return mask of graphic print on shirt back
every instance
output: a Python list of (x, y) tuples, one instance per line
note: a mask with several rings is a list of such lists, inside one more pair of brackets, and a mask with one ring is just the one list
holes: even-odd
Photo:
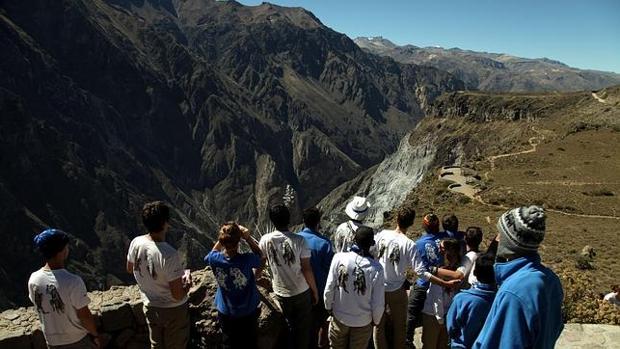
[(363, 270), (356, 261), (356, 266), (354, 269), (354, 289), (357, 293), (361, 295), (365, 295), (366, 289), (366, 282), (365, 275)]
[(279, 266), (281, 265), (278, 256), (277, 251), (272, 241), (269, 241), (267, 244), (267, 249), (268, 249), (267, 253), (268, 253), (270, 258), (270, 262), (272, 262), (276, 265)]
[(295, 259), (295, 255), (292, 247), (289, 241), (288, 240), (284, 240), (281, 245), (282, 255), (284, 261), (288, 266), (292, 265)]
[(43, 300), (43, 296), (42, 292), (40, 292), (38, 287), (37, 286), (33, 286), (34, 301), (35, 301), (36, 310), (42, 314), (49, 314), (43, 308), (42, 304)]
[(149, 255), (147, 255), (147, 269), (149, 273), (154, 280), (158, 280), (157, 279), (158, 276), (155, 268), (155, 264), (152, 257)]
[(428, 242), (424, 245), (427, 257), (427, 258), (431, 264), (432, 265), (436, 265), (439, 261), (438, 255), (437, 255), (435, 247), (438, 244), (434, 241), (430, 242)]
[(389, 243), (388, 249), (389, 253), (388, 255), (388, 259), (395, 267), (400, 261), (401, 256), (400, 253), (400, 248), (397, 242), (393, 241)]
[(140, 277), (144, 277), (143, 276), (141, 268), (142, 264), (142, 259), (140, 255), (140, 250), (138, 250), (136, 259), (135, 260), (133, 271), (137, 271)]
[(214, 272), (216, 279), (217, 282), (220, 287), (225, 290), (228, 290), (228, 287), (226, 283), (227, 278), (227, 274), (224, 270), (223, 268), (216, 267), (215, 269), (214, 267)]
[(52, 309), (54, 311), (58, 313), (64, 313), (64, 303), (61, 298), (55, 285), (51, 284), (49, 284), (46, 288), (46, 292), (50, 297), (50, 298), (49, 302)]
[(347, 268), (345, 265), (340, 263), (337, 268), (337, 282), (336, 286), (342, 288), (347, 294), (348, 292), (346, 284), (348, 280), (349, 274), (348, 276)]
[(231, 268), (230, 270), (230, 274), (233, 280), (233, 285), (238, 289), (242, 289), (247, 286), (248, 282), (247, 278), (246, 277), (239, 268)]
[(385, 253), (387, 247), (384, 240), (382, 239), (381, 239), (378, 244), (378, 259), (382, 258)]
[(228, 291), (229, 289), (227, 281), (230, 279), (232, 280), (232, 284), (234, 288), (240, 290), (246, 287), (248, 283), (248, 279), (242, 272), (239, 268), (230, 268), (227, 272), (224, 268), (214, 267), (214, 272), (218, 285), (224, 290)]

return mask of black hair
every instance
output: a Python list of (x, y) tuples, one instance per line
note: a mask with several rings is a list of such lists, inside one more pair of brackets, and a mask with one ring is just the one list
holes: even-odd
[[(446, 255), (450, 255), (454, 258), (454, 262), (458, 262), (462, 259), (461, 252), (461, 244), (457, 239), (451, 238), (445, 238), (440, 241), (443, 243), (443, 247), (446, 254)], [(446, 262), (448, 262), (447, 259)]]
[(276, 204), (269, 209), (269, 217), (271, 221), (277, 229), (281, 229), (288, 228), (290, 221), (290, 214), (289, 210), (285, 205), (281, 204)]
[(57, 234), (47, 239), (44, 245), (40, 246), (39, 249), (40, 252), (43, 256), (45, 260), (49, 260), (53, 258), (60, 252), (68, 245), (70, 241), (68, 235), (64, 234)]
[(495, 284), (495, 278), (494, 267), (495, 259), (493, 255), (487, 254), (482, 254), (476, 259), (475, 263), (475, 267), (473, 272), (479, 282), (487, 284)]
[(449, 231), (454, 232), (458, 231), (459, 222), (457, 217), (453, 214), (448, 214), (443, 216), (442, 221), (442, 226), (444, 230), (445, 231)]
[(416, 215), (416, 213), (414, 209), (410, 207), (401, 207), (397, 212), (397, 223), (400, 228), (406, 229), (413, 225)]
[(374, 233), (373, 229), (367, 226), (360, 226), (355, 233), (355, 244), (361, 249), (366, 252), (369, 252), (370, 247), (374, 245)]
[(468, 227), (464, 235), (464, 239), (467, 245), (468, 246), (469, 246), (472, 251), (476, 251), (476, 253), (479, 249), (479, 246), (482, 241), (483, 237), (483, 233), (481, 228), (479, 227)]
[(321, 213), (319, 209), (315, 207), (310, 207), (312, 208), (306, 208), (303, 212), (303, 221), (305, 226), (312, 229), (316, 229), (318, 226), (320, 222), (321, 218)]
[(144, 225), (149, 233), (156, 233), (161, 231), (164, 227), (165, 223), (169, 222), (170, 218), (170, 210), (168, 206), (162, 201), (156, 201), (147, 203), (143, 206), (142, 213), (142, 220)]

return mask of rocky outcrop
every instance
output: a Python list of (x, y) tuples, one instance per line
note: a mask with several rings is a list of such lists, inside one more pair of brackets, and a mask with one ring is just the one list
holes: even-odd
[[(137, 349), (150, 347), (142, 303), (137, 286), (119, 286), (106, 291), (97, 291), (89, 293), (91, 300), (90, 309), (95, 314), (97, 325), (106, 348), (126, 348)], [(191, 325), (191, 348), (217, 348), (221, 343), (221, 335), (217, 320), (217, 311), (214, 306), (213, 301), (217, 285), (209, 268), (192, 273), (194, 285), (189, 294)], [(0, 348), (25, 349), (47, 349), (37, 314), (33, 307), (3, 311), (0, 315)], [(285, 326), (281, 312), (268, 290), (259, 287), (261, 298), (259, 324), (259, 349), (271, 349), (277, 347)]]
[(0, 269), (1, 309), (26, 303), (24, 284), (28, 275), (40, 262), (31, 244), (33, 234), (50, 225), (70, 232), (75, 242), (69, 268), (84, 277), (90, 289), (102, 289), (116, 283), (129, 281), (124, 271), (125, 252), (130, 239), (143, 231), (138, 213), (145, 200), (166, 200), (175, 208), (170, 239), (192, 268), (199, 268), (219, 223), (233, 218), (253, 227), (267, 221), (266, 207), (289, 192), (295, 195), (293, 210), (315, 204), (332, 189), (374, 165), (395, 150), (401, 137), (423, 117), (423, 109), (443, 92), (463, 89), (462, 81), (434, 68), (402, 64), (361, 51), (348, 37), (325, 26), (307, 10), (272, 5), (244, 6), (234, 1), (196, 0), (63, 0), (48, 2), (26, 0), (3, 2), (0, 6), (0, 161), (0, 235), (6, 242), (0, 248), (7, 261)]
[(366, 196), (372, 206), (370, 212), (365, 220), (366, 224), (375, 228), (380, 228), (384, 221), (384, 212), (389, 211), (393, 208), (399, 206), (410, 190), (414, 188), (434, 164), (437, 147), (431, 134), (421, 139), (417, 139), (414, 146), (411, 141), (411, 133), (403, 138), (396, 152), (389, 156), (382, 162), (355, 179), (347, 182), (337, 188), (324, 198), (319, 205), (326, 214), (324, 220), (334, 227), (346, 220), (344, 210), (347, 203), (354, 195)]
[(587, 97), (587, 93), (557, 94), (490, 94), (460, 91), (462, 92), (447, 93), (436, 99), (427, 109), (427, 115), (441, 117), (462, 118), (477, 122), (485, 122), (501, 120), (513, 121), (522, 120), (532, 120), (542, 117), (562, 108), (567, 108), (571, 105), (575, 105)]

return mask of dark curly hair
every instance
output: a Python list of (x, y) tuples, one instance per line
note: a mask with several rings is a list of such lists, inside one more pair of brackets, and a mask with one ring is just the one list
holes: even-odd
[(143, 207), (142, 212), (142, 220), (144, 225), (149, 233), (155, 233), (161, 231), (166, 223), (170, 221), (170, 209), (164, 202), (160, 201), (146, 203)]

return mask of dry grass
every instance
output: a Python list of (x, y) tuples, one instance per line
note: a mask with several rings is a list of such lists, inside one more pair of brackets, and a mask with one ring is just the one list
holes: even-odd
[[(496, 234), (496, 221), (506, 208), (532, 204), (542, 205), (548, 209), (547, 234), (540, 250), (543, 262), (561, 276), (565, 291), (565, 318), (571, 322), (620, 324), (620, 311), (600, 300), (600, 294), (610, 292), (610, 285), (620, 280), (620, 241), (618, 237), (620, 230), (620, 220), (603, 218), (564, 215), (551, 210), (581, 215), (620, 216), (620, 157), (618, 153), (620, 142), (620, 108), (590, 101), (581, 101), (558, 113), (530, 122), (520, 121), (508, 124), (502, 121), (474, 123), (455, 118), (424, 121), (420, 129), (428, 131), (440, 125), (449, 131), (442, 141), (448, 144), (455, 138), (465, 145), (462, 163), (478, 170), (481, 175), (488, 172), (481, 197), (488, 205), (448, 191), (446, 183), (438, 181), (435, 174), (429, 174), (420, 185), (409, 194), (404, 205), (413, 206), (420, 216), (426, 212), (433, 211), (440, 215), (453, 212), (460, 218), (462, 230), (471, 225), (481, 226), (487, 241)], [(491, 171), (488, 156), (528, 149), (528, 139), (538, 134), (530, 129), (533, 124), (543, 137), (536, 152), (498, 159)], [(580, 252), (585, 245), (591, 245), (597, 254), (591, 262), (592, 270), (579, 270), (577, 264)], [(414, 239), (419, 236), (421, 228), (411, 234)], [(459, 131), (466, 130), (467, 135)], [(453, 164), (443, 163), (437, 166)]]

